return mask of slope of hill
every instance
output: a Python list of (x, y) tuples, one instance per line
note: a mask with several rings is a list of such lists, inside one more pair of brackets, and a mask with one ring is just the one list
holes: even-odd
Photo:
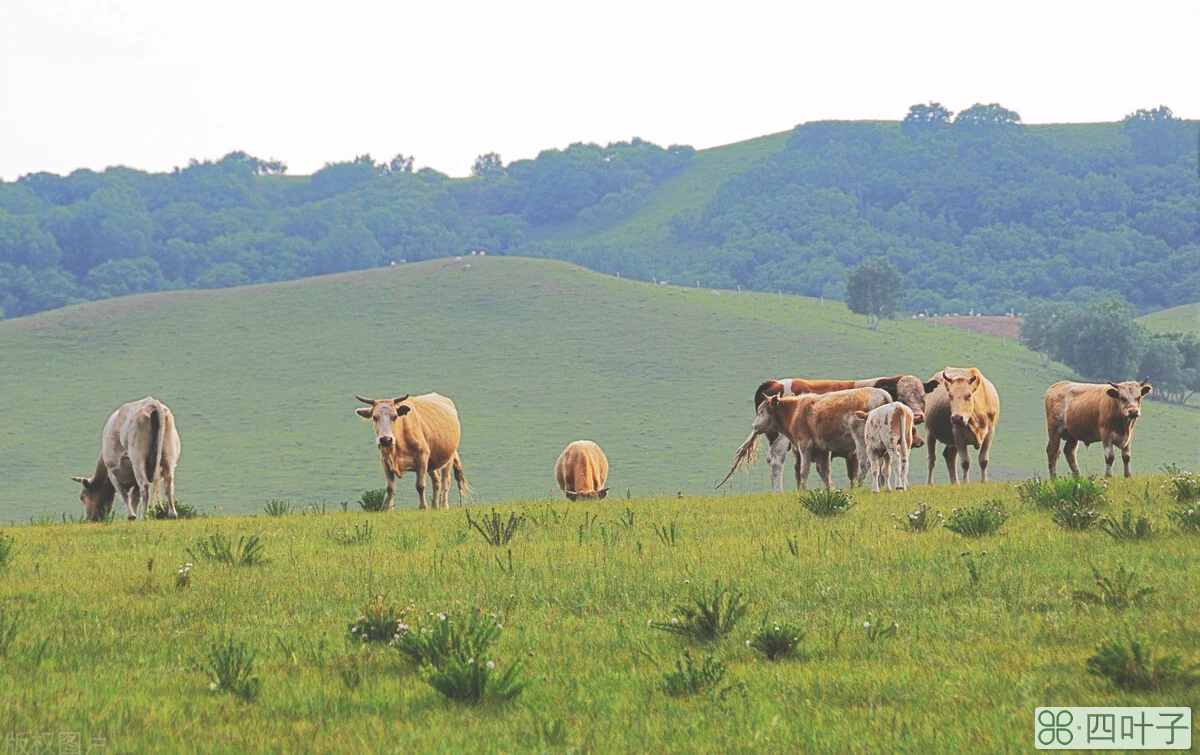
[[(907, 371), (926, 377), (947, 364), (976, 364), (997, 384), (1004, 407), (992, 460), (996, 478), (1028, 476), (1044, 468), (1043, 390), (1069, 374), (1060, 364), (1043, 370), (1036, 355), (1011, 341), (911, 320), (886, 323), (874, 333), (842, 306), (799, 297), (684, 289), (619, 280), (566, 264), (518, 258), (467, 258), (469, 262), (443, 260), (256, 287), (147, 295), (78, 306), (0, 323), (0, 377), (5, 403), (0, 432), (0, 519), (21, 520), (38, 511), (80, 511), (72, 476), (92, 471), (105, 418), (119, 403), (151, 393), (174, 407), (183, 441), (178, 496), (206, 510), (256, 511), (271, 497), (336, 503), (383, 484), (370, 426), (353, 416), (354, 394), (389, 395), (438, 391), (456, 399), (464, 425), (463, 461), (481, 502), (554, 494), (553, 462), (568, 441), (593, 438), (609, 452), (613, 494), (709, 494), (748, 430), (753, 389), (762, 378), (789, 376), (867, 376)], [(1135, 471), (1148, 474), (1164, 462), (1196, 463), (1200, 446), (1200, 423), (1192, 409), (1148, 404), (1135, 446)], [(738, 491), (765, 489), (765, 470), (732, 481)], [(411, 474), (399, 483), (398, 505), (415, 505)], [(1081, 454), (1086, 470), (1103, 469), (1096, 448)]]
[(1188, 332), (1200, 335), (1200, 302), (1182, 305), (1152, 313), (1139, 318), (1139, 322), (1152, 331), (1159, 332)]

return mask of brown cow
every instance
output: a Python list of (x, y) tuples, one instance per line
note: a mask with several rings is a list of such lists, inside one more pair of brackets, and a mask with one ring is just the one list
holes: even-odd
[(95, 471), (91, 478), (71, 477), (83, 486), (80, 495), (88, 519), (95, 522), (104, 519), (112, 509), (115, 494), (119, 493), (130, 520), (138, 518), (139, 511), (144, 518), (149, 507), (151, 486), (161, 482), (169, 505), (168, 517), (177, 518), (174, 495), (174, 473), (182, 449), (173, 414), (167, 406), (153, 397), (146, 398), (122, 405), (108, 419), (102, 432), (102, 447)]
[(1077, 446), (1081, 441), (1086, 446), (1099, 441), (1103, 446), (1106, 465), (1106, 477), (1111, 477), (1117, 447), (1121, 450), (1125, 477), (1131, 477), (1131, 448), (1134, 426), (1140, 415), (1141, 399), (1153, 391), (1147, 378), (1140, 382), (1128, 381), (1120, 383), (1090, 384), (1062, 381), (1051, 386), (1045, 394), (1048, 440), (1047, 449), (1049, 475), (1056, 478), (1060, 441), (1065, 440), (1064, 454), (1074, 477), (1080, 476), (1076, 458)]
[[(866, 459), (863, 444), (863, 424), (856, 419), (855, 412), (871, 410), (891, 402), (891, 397), (885, 390), (874, 388), (860, 388), (821, 394), (805, 394), (790, 397), (768, 396), (759, 407), (748, 438), (738, 450), (730, 475), (739, 465), (748, 462), (758, 435), (774, 432), (785, 436), (798, 452), (797, 485), (805, 490), (811, 463), (816, 462), (820, 479), (827, 489), (832, 487), (830, 464), (833, 455), (845, 456), (853, 453), (857, 458)], [(860, 481), (864, 474), (860, 472), (849, 479), (851, 486)]]
[[(755, 392), (754, 402), (756, 411), (768, 395), (793, 396), (809, 393), (821, 394), (848, 389), (873, 387), (887, 391), (894, 401), (902, 402), (919, 415), (924, 411), (925, 392), (922, 380), (911, 374), (858, 380), (809, 380), (798, 378), (763, 381)], [(799, 481), (801, 460), (785, 436), (772, 432), (767, 434), (769, 451), (768, 456), (769, 477), (772, 492), (783, 492), (783, 471), (784, 461), (789, 450), (795, 452), (797, 481)], [(860, 477), (859, 468), (860, 460), (851, 453), (845, 456), (847, 475), (852, 479)]]
[(371, 406), (354, 411), (359, 416), (373, 421), (386, 479), (386, 508), (393, 509), (396, 479), (407, 471), (415, 471), (420, 510), (428, 510), (425, 494), (426, 474), (430, 475), (433, 481), (434, 507), (449, 508), (450, 470), (458, 484), (460, 508), (465, 496), (471, 493), (457, 451), (461, 433), (456, 407), (450, 399), (433, 392), (415, 397), (407, 395), (398, 398), (377, 400), (355, 396), (358, 400)]
[(960, 460), (963, 484), (967, 482), (970, 463), (967, 447), (977, 448), (982, 481), (987, 482), (990, 450), (1000, 410), (999, 396), (993, 384), (976, 368), (947, 368), (926, 383), (925, 422), (927, 431), (928, 484), (932, 485), (935, 466), (937, 441), (945, 444), (944, 456), (952, 485), (959, 481), (955, 462), (956, 456)]
[(555, 471), (556, 482), (571, 502), (578, 499), (593, 500), (602, 500), (606, 498), (609, 488), (605, 486), (609, 470), (608, 461), (603, 451), (596, 443), (586, 440), (571, 442), (557, 459)]

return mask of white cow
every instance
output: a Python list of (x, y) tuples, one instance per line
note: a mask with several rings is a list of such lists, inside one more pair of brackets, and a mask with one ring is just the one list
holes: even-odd
[(893, 402), (876, 408), (869, 412), (859, 411), (854, 416), (863, 423), (863, 442), (872, 476), (872, 492), (879, 492), (881, 485), (885, 485), (887, 490), (892, 490), (892, 470), (896, 472), (896, 489), (907, 490), (909, 478), (909, 457), (911, 449), (920, 447), (924, 444), (915, 426), (923, 420), (922, 414), (913, 412), (905, 403)]
[(139, 506), (143, 516), (148, 509), (151, 485), (161, 482), (169, 505), (169, 518), (177, 518), (174, 497), (174, 476), (181, 449), (173, 414), (166, 405), (150, 396), (140, 400), (124, 404), (109, 417), (102, 434), (102, 447), (95, 471), (91, 478), (71, 477), (83, 486), (80, 496), (88, 519), (94, 521), (102, 520), (111, 511), (115, 494), (119, 493), (130, 520), (138, 518)]

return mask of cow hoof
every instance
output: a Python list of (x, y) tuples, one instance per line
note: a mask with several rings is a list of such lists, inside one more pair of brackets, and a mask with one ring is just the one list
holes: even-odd
[(177, 519), (178, 517), (178, 513), (173, 511), (168, 514), (168, 518), (171, 519)]
[(128, 515), (127, 519), (131, 521), (133, 521), (137, 519), (136, 515)]

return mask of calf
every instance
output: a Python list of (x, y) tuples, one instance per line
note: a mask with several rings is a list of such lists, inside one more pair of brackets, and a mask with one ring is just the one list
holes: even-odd
[(555, 476), (559, 486), (569, 500), (586, 499), (602, 500), (606, 498), (609, 488), (605, 486), (609, 469), (606, 455), (596, 443), (586, 440), (580, 440), (569, 444), (556, 461)]
[(1086, 446), (1099, 441), (1103, 446), (1106, 465), (1106, 477), (1111, 477), (1117, 447), (1121, 450), (1125, 477), (1131, 477), (1131, 448), (1134, 426), (1140, 415), (1141, 399), (1153, 391), (1146, 378), (1142, 382), (1128, 381), (1120, 383), (1088, 384), (1063, 381), (1054, 384), (1046, 392), (1045, 399), (1048, 439), (1047, 452), (1049, 473), (1052, 478), (1056, 476), (1060, 442), (1066, 440), (1063, 451), (1072, 474), (1076, 477), (1080, 475), (1076, 457), (1077, 447), (1081, 441)]
[(868, 457), (859, 461), (870, 464), (872, 476), (872, 492), (879, 492), (882, 483), (888, 491), (892, 490), (892, 469), (896, 471), (896, 489), (907, 490), (910, 449), (921, 447), (924, 443), (916, 429), (916, 425), (923, 419), (921, 413), (914, 413), (908, 406), (895, 401), (868, 412), (858, 410), (855, 414), (856, 418), (864, 423), (864, 449)]

